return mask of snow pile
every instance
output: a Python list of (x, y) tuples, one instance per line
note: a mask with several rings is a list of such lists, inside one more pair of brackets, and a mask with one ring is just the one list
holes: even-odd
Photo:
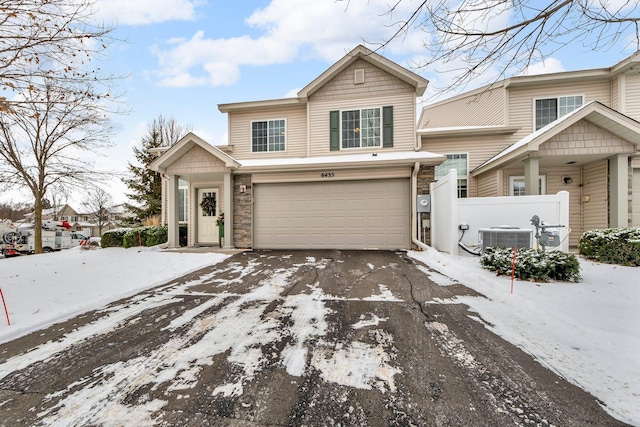
[(452, 284), (443, 274), (479, 292), (487, 297), (459, 297), (454, 301), (467, 305), (489, 324), (494, 332), (533, 356), (542, 364), (595, 396), (604, 403), (606, 410), (615, 417), (631, 424), (640, 425), (640, 308), (640, 272), (638, 268), (595, 263), (580, 259), (582, 280), (578, 283), (551, 282), (547, 283), (536, 283), (525, 281), (515, 281), (514, 294), (510, 293), (511, 279), (503, 276), (499, 277), (481, 268), (477, 257), (465, 256), (452, 256), (430, 249), (424, 252), (410, 252), (409, 254), (442, 274), (425, 271), (433, 281), (444, 286)]

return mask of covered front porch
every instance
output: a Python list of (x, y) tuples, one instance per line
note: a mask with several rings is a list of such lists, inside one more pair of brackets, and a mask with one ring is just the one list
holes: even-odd
[(233, 172), (239, 167), (239, 163), (218, 148), (212, 146), (191, 132), (176, 144), (168, 149), (150, 165), (150, 169), (161, 173), (163, 178), (163, 202), (162, 221), (168, 225), (168, 248), (180, 248), (179, 229), (180, 225), (187, 224), (187, 247), (220, 245), (225, 249), (233, 249)]

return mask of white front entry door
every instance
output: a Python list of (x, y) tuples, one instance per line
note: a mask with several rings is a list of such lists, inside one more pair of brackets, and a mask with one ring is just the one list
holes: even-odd
[[(198, 223), (197, 230), (197, 244), (207, 244), (218, 243), (218, 228), (216, 224), (217, 219), (218, 219), (219, 207), (218, 189), (212, 188), (202, 188), (197, 190), (198, 194), (197, 201)], [(208, 203), (204, 205), (212, 208), (209, 210), (203, 208), (203, 202), (206, 199)]]

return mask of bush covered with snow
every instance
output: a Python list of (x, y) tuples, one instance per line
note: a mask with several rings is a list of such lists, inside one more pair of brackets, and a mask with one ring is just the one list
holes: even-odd
[[(577, 282), (580, 277), (580, 271), (579, 262), (575, 255), (559, 251), (538, 252), (534, 249), (524, 248), (516, 252), (514, 275), (517, 279), (545, 282), (552, 280)], [(493, 271), (498, 275), (512, 275), (513, 249), (505, 248), (487, 248), (482, 255), (480, 261), (483, 268)]]
[(123, 246), (126, 248), (138, 246), (147, 246), (145, 247), (154, 246), (167, 242), (168, 238), (168, 230), (166, 226), (143, 226), (145, 227), (140, 227), (129, 230), (123, 237)]
[(110, 230), (105, 232), (102, 236), (100, 242), (102, 248), (117, 247), (123, 247), (123, 241), (124, 235), (131, 229), (125, 228), (120, 228), (118, 229)]
[(582, 234), (579, 245), (580, 254), (586, 258), (601, 262), (631, 266), (640, 266), (640, 228), (611, 228), (609, 229), (600, 229), (588, 231)]

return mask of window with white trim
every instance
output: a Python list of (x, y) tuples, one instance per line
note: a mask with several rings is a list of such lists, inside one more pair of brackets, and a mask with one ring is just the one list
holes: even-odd
[[(524, 174), (519, 176), (509, 176), (509, 196), (522, 196), (526, 195), (525, 182), (525, 178)], [(539, 175), (539, 186), (538, 190), (540, 195), (546, 195), (546, 175)]]
[(572, 96), (568, 96), (552, 98), (536, 99), (535, 102), (535, 131), (565, 115), (573, 111), (583, 105), (583, 95), (574, 95)]
[(251, 122), (252, 132), (252, 152), (272, 152), (285, 151), (286, 143), (286, 124), (284, 119), (277, 119), (279, 120), (257, 121)]
[(354, 148), (377, 147), (381, 147), (381, 133), (382, 127), (381, 112), (381, 108), (368, 108), (366, 109), (341, 111), (341, 148)]
[(468, 157), (467, 153), (446, 154), (447, 159), (440, 165), (435, 167), (435, 180), (446, 176), (451, 169), (456, 169), (458, 177), (457, 190), (459, 199), (468, 197)]

